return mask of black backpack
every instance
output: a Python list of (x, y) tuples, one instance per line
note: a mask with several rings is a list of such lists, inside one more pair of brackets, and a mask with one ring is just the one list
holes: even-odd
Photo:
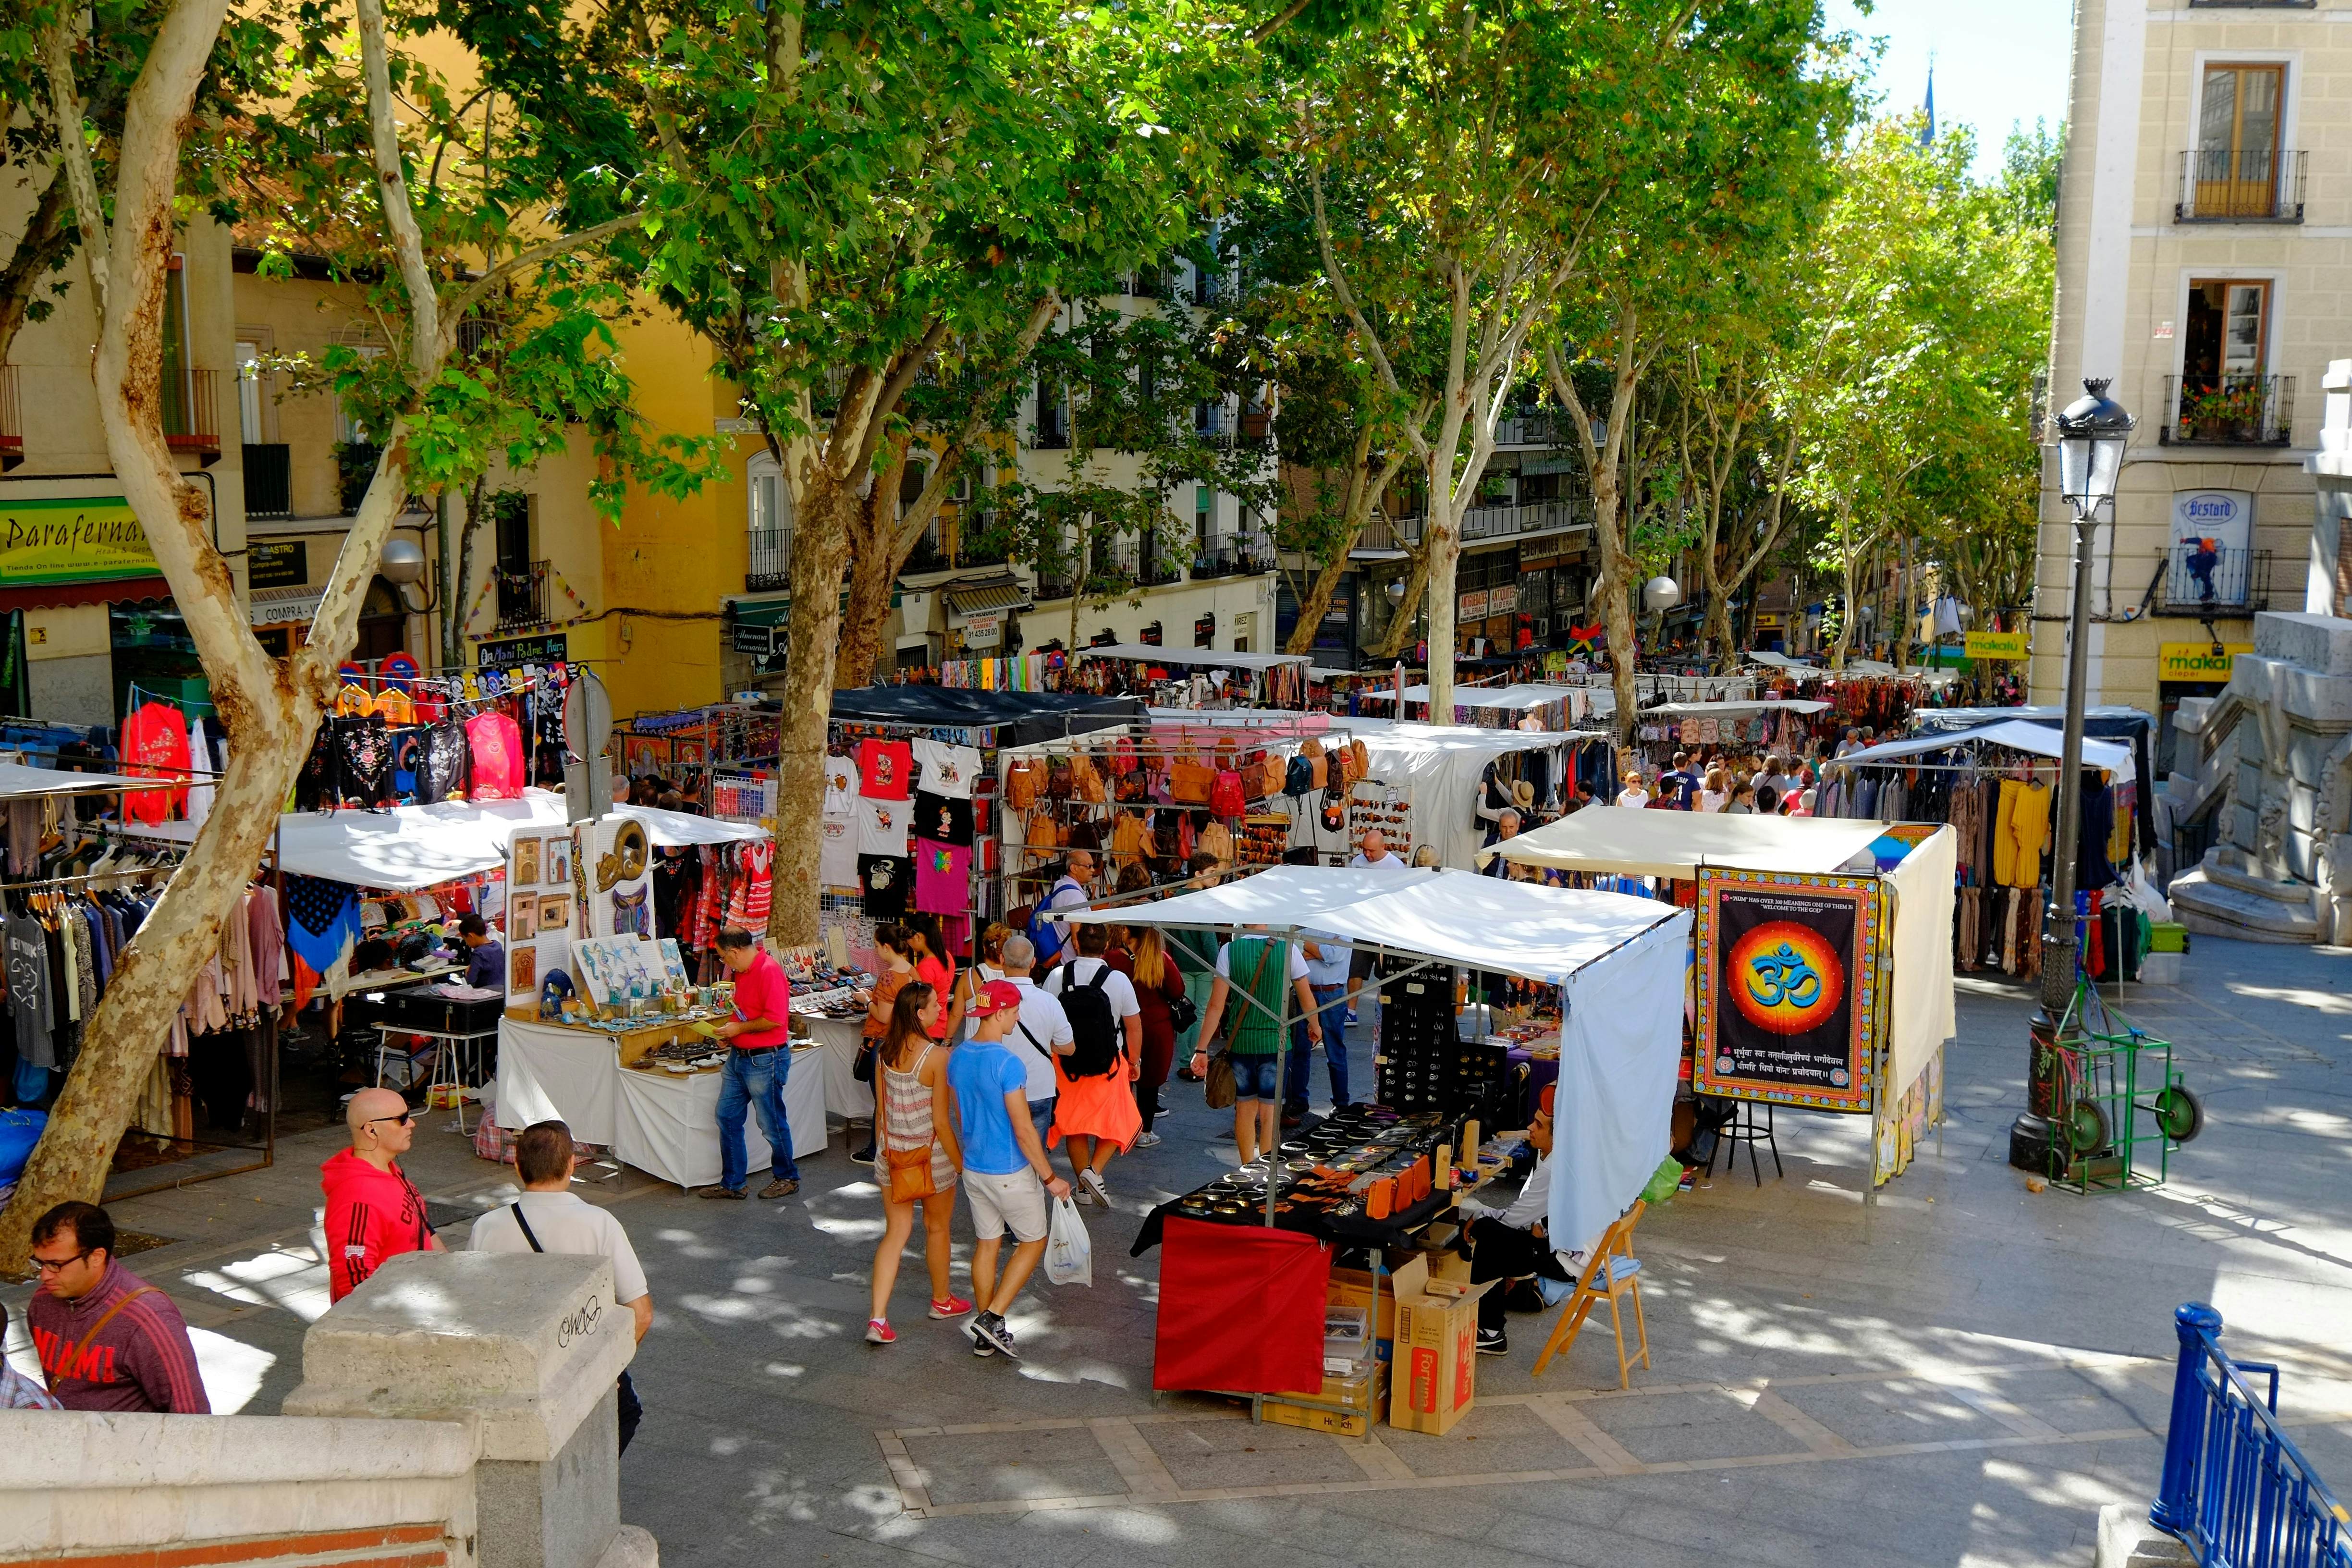
[(1113, 969), (1107, 963), (1097, 960), (1099, 966), (1093, 979), (1075, 987), (1069, 984), (1070, 965), (1065, 964), (1057, 973), (1062, 984), (1056, 992), (1071, 1027), (1074, 1047), (1065, 1062), (1065, 1070), (1072, 1079), (1110, 1075), (1118, 1062), (1119, 1026), (1105, 987)]

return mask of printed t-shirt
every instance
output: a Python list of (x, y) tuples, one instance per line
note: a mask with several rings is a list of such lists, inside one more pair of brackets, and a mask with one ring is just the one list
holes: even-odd
[(828, 755), (825, 764), (825, 785), (823, 811), (828, 816), (849, 813), (854, 801), (860, 792), (860, 775), (856, 765), (850, 758), (841, 755)]
[(984, 1174), (1013, 1174), (1030, 1167), (1012, 1127), (1004, 1098), (1008, 1093), (1026, 1096), (1027, 1072), (1001, 1042), (972, 1039), (949, 1054), (948, 1071), (965, 1170)]
[(867, 798), (858, 802), (857, 850), (861, 855), (903, 857), (908, 853), (909, 806), (904, 800), (882, 800)]
[(973, 749), (919, 738), (911, 742), (914, 761), (921, 766), (921, 786), (926, 792), (969, 802), (981, 764), (981, 754)]
[(961, 914), (971, 907), (970, 867), (972, 850), (966, 847), (919, 840), (915, 856), (914, 906), (919, 911), (939, 914)]
[(860, 742), (857, 756), (860, 792), (866, 799), (905, 801), (910, 795), (912, 757), (908, 742), (868, 740)]
[(973, 811), (971, 801), (951, 799), (919, 791), (915, 797), (912, 822), (914, 834), (920, 838), (950, 845), (970, 846), (974, 842)]
[(860, 854), (856, 858), (857, 875), (864, 903), (864, 912), (874, 919), (891, 920), (904, 913), (913, 875), (912, 863), (905, 858)]

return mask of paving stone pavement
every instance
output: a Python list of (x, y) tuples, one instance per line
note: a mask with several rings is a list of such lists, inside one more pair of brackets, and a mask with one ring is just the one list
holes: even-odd
[[(924, 1319), (919, 1259), (902, 1268), (894, 1347), (864, 1344), (867, 1270), (881, 1216), (869, 1173), (834, 1147), (803, 1164), (804, 1193), (781, 1204), (708, 1205), (628, 1171), (581, 1189), (627, 1225), (653, 1280), (657, 1317), (635, 1369), (648, 1416), (623, 1468), (625, 1517), (651, 1529), (676, 1568), (776, 1555), (824, 1563), (1394, 1564), (2010, 1564), (2087, 1563), (2099, 1504), (2147, 1500), (2159, 1465), (2178, 1302), (2213, 1301), (2241, 1354), (2284, 1364), (2284, 1408), (2306, 1452), (2343, 1487), (2352, 1479), (2352, 953), (2200, 940), (2180, 988), (2134, 988), (2133, 1018), (2171, 1040), (2210, 1118), (2157, 1192), (2094, 1197), (2030, 1193), (2005, 1163), (2007, 1125), (2021, 1104), (2028, 994), (1963, 976), (1946, 1128), (1867, 1215), (1859, 1199), (1864, 1130), (1850, 1121), (1782, 1113), (1780, 1173), (1746, 1164), (1649, 1214), (1638, 1233), (1654, 1363), (1621, 1393), (1605, 1320), (1538, 1380), (1530, 1368), (1549, 1322), (1515, 1318), (1512, 1355), (1481, 1360), (1478, 1409), (1444, 1438), (1380, 1429), (1370, 1442), (1248, 1423), (1244, 1408), (1150, 1389), (1158, 1255), (1127, 1256), (1142, 1212), (1231, 1160), (1195, 1086), (1171, 1084), (1163, 1144), (1114, 1164), (1115, 1213), (1089, 1212), (1097, 1265), (1092, 1290), (1034, 1287), (1013, 1319), (1024, 1360), (975, 1359), (956, 1329)], [(327, 1305), (316, 1230), (316, 1168), (341, 1136), (325, 1129), (283, 1136), (276, 1168), (120, 1204), (121, 1225), (174, 1239), (131, 1264), (174, 1296), (195, 1331), (215, 1406), (272, 1412), (298, 1381), (301, 1331)], [(461, 1238), (465, 1215), (499, 1202), (511, 1173), (478, 1161), (436, 1112), (408, 1167)], [(1359, 1035), (1352, 1056), (1367, 1082), (1370, 1042)]]

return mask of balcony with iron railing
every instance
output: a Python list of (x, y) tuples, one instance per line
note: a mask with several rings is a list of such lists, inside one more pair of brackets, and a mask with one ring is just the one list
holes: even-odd
[(242, 452), (246, 516), (250, 520), (291, 518), (290, 447), (285, 443), (259, 444), (244, 443)]
[(528, 563), (520, 571), (499, 570), (495, 575), (495, 583), (499, 631), (502, 633), (544, 626), (549, 620), (548, 597), (549, 563), (543, 561)]
[(1071, 446), (1072, 425), (1070, 409), (1066, 400), (1058, 398), (1049, 402), (1042, 397), (1039, 401), (1033, 441), (1033, 450), (1068, 450)]
[(166, 445), (171, 450), (196, 455), (205, 466), (218, 458), (222, 449), (216, 395), (217, 374), (215, 371), (166, 365), (159, 378), (163, 398), (163, 424)]
[(2157, 615), (2185, 617), (2242, 616), (2270, 607), (2273, 552), (2209, 547), (2207, 541), (2190, 540), (2175, 543), (2165, 558), (2152, 608)]
[(2176, 221), (2183, 223), (2257, 223), (2294, 224), (2303, 222), (2306, 153), (2270, 149), (2213, 148), (2180, 153), (2179, 197), (2176, 205)]
[(21, 413), (17, 392), (16, 366), (0, 363), (0, 471), (15, 468), (24, 460), (25, 455)]
[(745, 584), (746, 592), (768, 592), (788, 588), (793, 530), (789, 527), (751, 528), (749, 536), (749, 551)]
[(2159, 432), (2160, 446), (2284, 447), (2291, 444), (2294, 378), (2282, 375), (2232, 374), (2224, 376), (2166, 377), (2163, 406), (2169, 415)]
[(1573, 441), (1573, 429), (1563, 414), (1549, 410), (1523, 409), (1508, 413), (1496, 423), (1496, 445), (1498, 449), (1521, 448), (1553, 449), (1566, 447)]

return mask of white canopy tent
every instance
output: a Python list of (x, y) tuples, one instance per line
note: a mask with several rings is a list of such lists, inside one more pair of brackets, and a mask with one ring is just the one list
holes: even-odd
[(1078, 649), (1077, 658), (1110, 658), (1165, 665), (1260, 671), (1286, 666), (1308, 666), (1310, 656), (1162, 647), (1159, 645), (1118, 643)]
[(1484, 838), (1485, 827), (1474, 816), (1486, 767), (1498, 758), (1527, 752), (1556, 749), (1568, 742), (1589, 738), (1564, 732), (1487, 729), (1478, 727), (1335, 719), (1334, 725), (1365, 741), (1371, 782), (1412, 791), (1413, 843), (1433, 846), (1443, 865), (1466, 868)]
[[(1965, 731), (1935, 733), (1885, 742), (1834, 759), (1840, 766), (1894, 761), (1976, 743), (1990, 743), (2053, 760), (2063, 758), (2062, 731), (2024, 720), (2009, 720)], [(2132, 750), (2128, 745), (2085, 736), (2081, 743), (2083, 766), (2130, 775), (2136, 767)]]
[(1641, 1192), (1670, 1150), (1672, 1108), (1680, 1055), (1683, 981), (1692, 914), (1644, 899), (1497, 880), (1457, 871), (1428, 870), (1388, 877), (1341, 868), (1278, 866), (1217, 888), (1158, 900), (1071, 912), (1072, 921), (1195, 929), (1252, 926), (1277, 938), (1328, 937), (1382, 952), (1517, 974), (1566, 988), (1556, 1121), (1559, 1126), (1550, 1192), (1549, 1232), (1566, 1250), (1588, 1246)]
[(1956, 1033), (1951, 967), (1958, 837), (1949, 826), (1939, 827), (1884, 872), (1873, 847), (1888, 831), (1878, 822), (1661, 811), (1595, 805), (1498, 844), (1479, 855), (1482, 865), (1498, 855), (1510, 863), (1584, 872), (1692, 879), (1706, 866), (1807, 875), (1878, 874), (1894, 893), (1890, 1098), (1907, 1089), (1939, 1046)]
[(1783, 710), (1809, 715), (1827, 710), (1831, 705), (1827, 701), (1790, 699), (1758, 699), (1750, 700), (1715, 700), (1666, 703), (1644, 710), (1642, 716), (1686, 717), (1748, 713)]
[(112, 773), (81, 773), (0, 761), (0, 798), (10, 798), (110, 791), (127, 788), (163, 788), (185, 784), (189, 778), (207, 781), (212, 774), (192, 774), (173, 778), (135, 777)]
[[(534, 787), (517, 799), (402, 806), (377, 812), (347, 810), (326, 814), (287, 814), (281, 816), (277, 843), (278, 865), (288, 875), (309, 876), (389, 892), (412, 892), (500, 867), (509, 840), (517, 831), (562, 826), (568, 820), (563, 796)], [(641, 822), (653, 844), (663, 848), (765, 837), (760, 826), (651, 808), (619, 805), (614, 813)], [(184, 822), (170, 822), (130, 828), (146, 837), (182, 841), (193, 840), (195, 826)]]

